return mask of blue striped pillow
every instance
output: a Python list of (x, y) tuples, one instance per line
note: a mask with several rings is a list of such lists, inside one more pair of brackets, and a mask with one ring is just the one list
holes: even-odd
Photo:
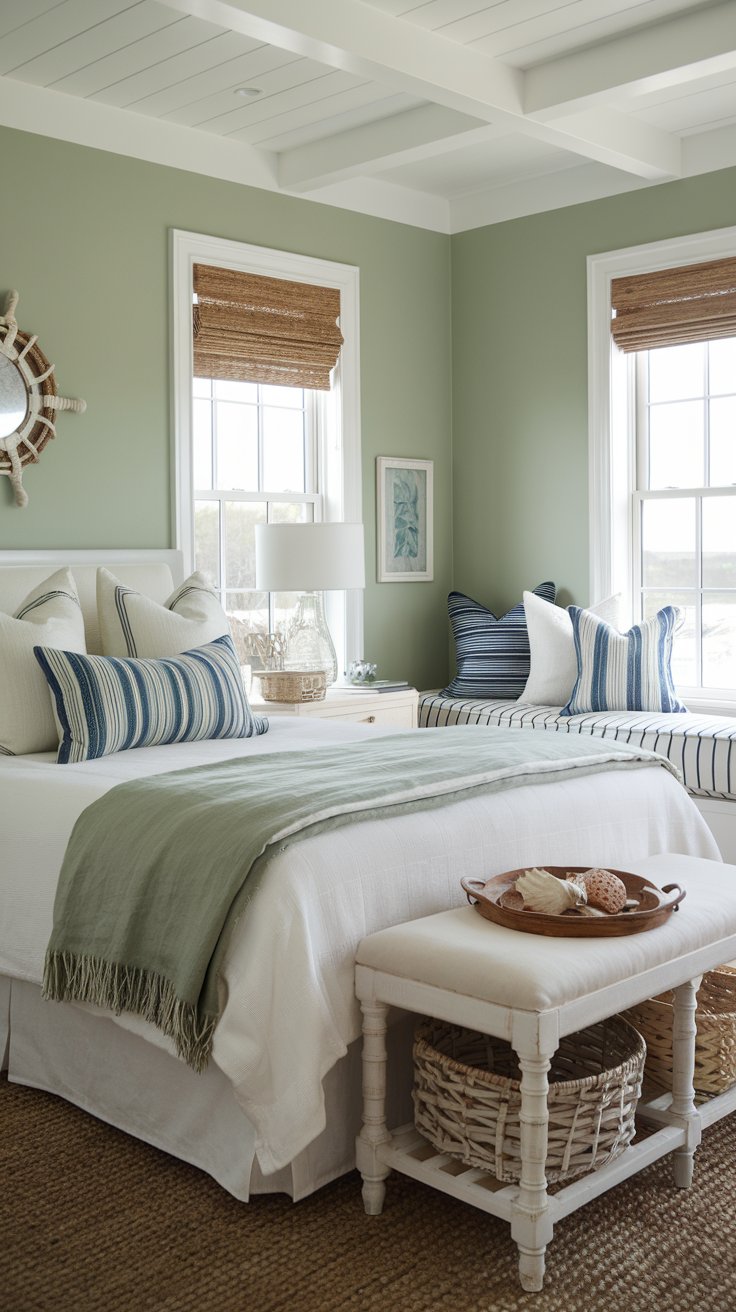
[[(530, 669), (530, 647), (523, 600), (500, 619), (484, 606), (459, 592), (451, 592), (448, 598), (448, 608), (455, 645), (457, 674), (441, 695), (453, 697), (469, 697), (518, 699), (524, 690)], [(550, 602), (555, 602), (556, 588), (553, 582), (544, 582), (534, 589), (534, 594)]]
[(591, 612), (569, 605), (577, 660), (577, 678), (569, 701), (559, 714), (566, 716), (585, 712), (637, 710), (663, 712), (685, 712), (686, 708), (677, 697), (671, 673), (671, 657), (673, 637), (681, 614), (675, 607), (666, 606), (650, 619), (621, 633)]
[(36, 646), (33, 650), (51, 691), (60, 740), (57, 758), (58, 763), (75, 763), (138, 747), (208, 739), (243, 738), (265, 733), (269, 720), (254, 715), (247, 700), (238, 659), (230, 635), (224, 635), (210, 643), (172, 658), (110, 658)]

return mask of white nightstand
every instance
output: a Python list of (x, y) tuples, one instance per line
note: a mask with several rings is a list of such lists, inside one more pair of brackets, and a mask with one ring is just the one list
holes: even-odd
[(249, 700), (254, 711), (258, 714), (312, 716), (403, 728), (415, 728), (417, 724), (418, 691), (412, 688), (383, 693), (346, 691), (338, 687), (328, 688), (325, 699), (320, 701), (293, 703), (262, 701), (258, 695), (257, 674), (254, 678), (254, 694)]

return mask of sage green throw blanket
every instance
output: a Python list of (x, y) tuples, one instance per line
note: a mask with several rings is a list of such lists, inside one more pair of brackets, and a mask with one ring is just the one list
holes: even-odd
[(173, 1038), (178, 1054), (198, 1071), (206, 1066), (219, 1013), (217, 975), (227, 941), (256, 884), (253, 874), (273, 852), (307, 836), (350, 821), (447, 804), (474, 793), (557, 779), (574, 773), (670, 762), (649, 752), (593, 739), (473, 726), (455, 726), (393, 734), (306, 751), (266, 752), (118, 784), (87, 808), (76, 821), (64, 859), (55, 902), (53, 931), (46, 954), (43, 991), (46, 998), (91, 1002), (109, 1010), (135, 1012)]

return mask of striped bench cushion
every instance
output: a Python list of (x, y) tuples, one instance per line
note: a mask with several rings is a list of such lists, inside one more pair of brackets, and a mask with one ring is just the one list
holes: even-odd
[(607, 712), (583, 713), (567, 717), (560, 715), (560, 709), (502, 700), (450, 698), (434, 693), (425, 693), (419, 699), (419, 726), (428, 727), (468, 723), (595, 735), (659, 752), (676, 765), (689, 792), (696, 796), (736, 800), (736, 718), (697, 715), (689, 713), (635, 712)]

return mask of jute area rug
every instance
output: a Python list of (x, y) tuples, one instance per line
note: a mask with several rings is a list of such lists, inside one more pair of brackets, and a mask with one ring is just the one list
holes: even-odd
[(0, 1080), (0, 1305), (4, 1312), (337, 1312), (661, 1312), (734, 1312), (736, 1308), (736, 1115), (706, 1131), (691, 1191), (675, 1190), (666, 1158), (560, 1223), (548, 1251), (546, 1287), (541, 1294), (523, 1294), (516, 1281), (516, 1251), (505, 1224), (405, 1178), (390, 1176), (385, 1212), (379, 1219), (364, 1216), (355, 1173), (295, 1205), (284, 1196), (261, 1196), (248, 1205), (238, 1203), (202, 1173), (99, 1122), (50, 1095)]

